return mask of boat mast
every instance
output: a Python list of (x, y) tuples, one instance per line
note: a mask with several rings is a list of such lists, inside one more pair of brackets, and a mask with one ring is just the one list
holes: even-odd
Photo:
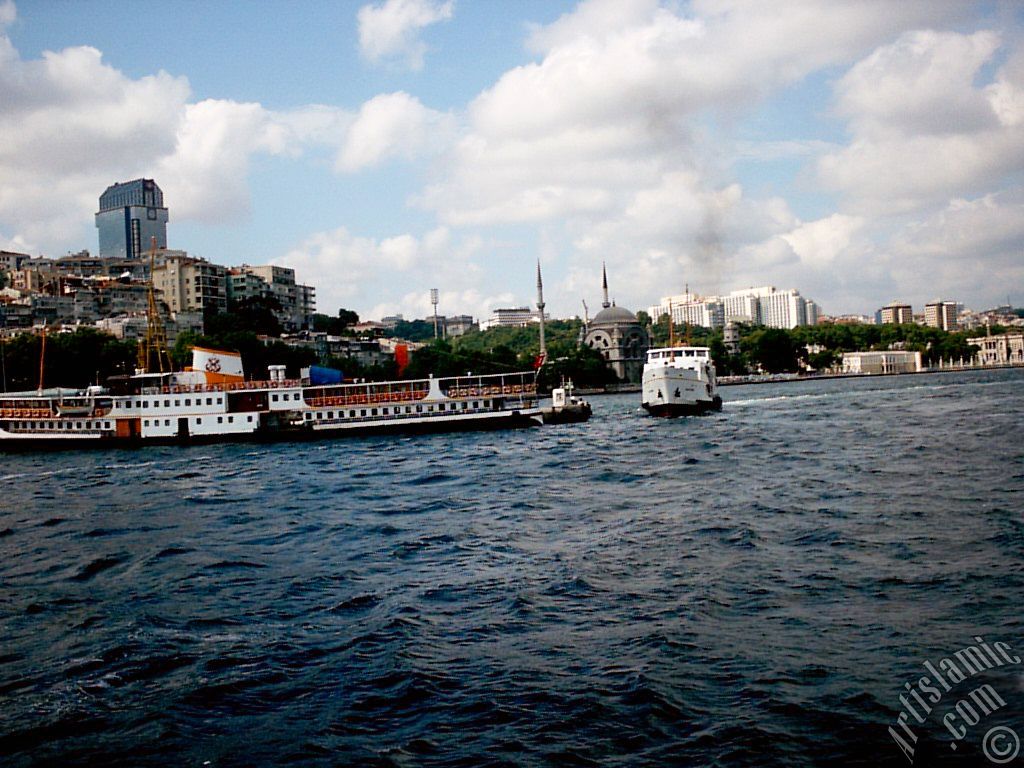
[(38, 391), (40, 395), (43, 393), (44, 385), (44, 376), (45, 354), (47, 334), (47, 328), (44, 324), (42, 331), (41, 338), (41, 344), (39, 370), (39, 376)]
[(161, 374), (173, 371), (169, 353), (166, 332), (159, 314), (155, 295), (154, 278), (156, 243), (156, 238), (152, 236), (151, 241), (149, 278), (147, 288), (147, 329), (145, 339), (139, 341), (138, 356), (138, 368), (143, 372), (148, 372), (151, 360), (155, 352), (157, 360), (157, 365)]
[(538, 258), (537, 265), (537, 305), (539, 313), (539, 354), (542, 366), (544, 364), (547, 355), (545, 337), (545, 319), (544, 315), (545, 307), (540, 263)]

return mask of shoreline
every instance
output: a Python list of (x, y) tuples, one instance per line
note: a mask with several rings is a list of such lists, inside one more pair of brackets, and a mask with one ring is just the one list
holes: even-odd
[[(844, 373), (805, 375), (791, 374), (771, 374), (762, 376), (724, 377), (718, 380), (719, 387), (789, 383), (839, 379), (856, 379), (948, 373), (1018, 369), (1024, 368), (1024, 363), (1008, 363), (998, 365), (937, 368), (930, 368), (919, 371), (910, 371), (879, 373)], [(641, 392), (641, 385), (617, 385), (614, 389), (598, 388), (577, 388), (577, 393), (587, 396), (626, 394)]]

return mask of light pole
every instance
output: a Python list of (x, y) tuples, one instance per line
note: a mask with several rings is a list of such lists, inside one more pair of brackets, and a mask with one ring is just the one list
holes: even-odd
[(433, 307), (433, 315), (434, 335), (435, 341), (438, 337), (438, 320), (437, 309), (439, 294), (437, 288), (432, 288), (430, 291), (430, 296)]

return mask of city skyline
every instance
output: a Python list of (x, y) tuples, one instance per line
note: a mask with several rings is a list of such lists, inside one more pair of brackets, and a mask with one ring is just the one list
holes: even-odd
[(716, 295), (750, 284), (797, 288), (832, 314), (872, 312), (895, 298), (920, 307), (940, 295), (980, 309), (1015, 300), (1024, 274), (1024, 56), (1021, 8), (1011, 3), (786, 3), (768, 8), (729, 2), (619, 2), (479, 4), (422, 0), (306, 5), (301, 16), (285, 3), (193, 5), (139, 2), (132, 13), (101, 3), (0, 2), (0, 233), (0, 248), (54, 256), (86, 248), (96, 253), (96, 197), (112, 183), (145, 176), (161, 184), (170, 214), (167, 245), (219, 263), (282, 264), (317, 286), (320, 310), (355, 309), (364, 317), (431, 316), (429, 287), (441, 285), (440, 306), (483, 317), (496, 307), (530, 305), (535, 259), (543, 260), (551, 314), (570, 317), (600, 297), (600, 264), (607, 261), (612, 298), (635, 312), (688, 283)]

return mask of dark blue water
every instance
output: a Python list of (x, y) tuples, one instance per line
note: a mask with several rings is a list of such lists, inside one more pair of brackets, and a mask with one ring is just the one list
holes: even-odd
[[(637, 411), (639, 395), (595, 398), (591, 423), (514, 432), (345, 440), (317, 443), (4, 456), (0, 487), (0, 762), (13, 765), (335, 765), (430, 766), (524, 765), (907, 765), (886, 728), (895, 723), (905, 683), (978, 636), (1023, 650), (1024, 540), (1024, 371), (1002, 371), (725, 388), (725, 411), (701, 419), (655, 420)], [(1021, 666), (987, 673), (1008, 704), (975, 727), (954, 749), (938, 717), (919, 727), (915, 764), (984, 765), (979, 741), (994, 723), (1024, 726)]]

